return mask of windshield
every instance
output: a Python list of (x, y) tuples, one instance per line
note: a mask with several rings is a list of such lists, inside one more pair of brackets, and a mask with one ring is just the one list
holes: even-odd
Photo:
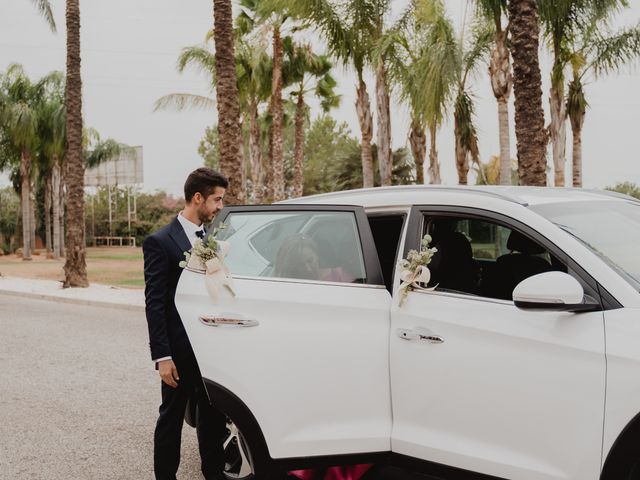
[(576, 202), (555, 203), (532, 206), (532, 209), (575, 237), (589, 248), (625, 278), (636, 290), (640, 290), (640, 217), (640, 202), (628, 201), (582, 201)]

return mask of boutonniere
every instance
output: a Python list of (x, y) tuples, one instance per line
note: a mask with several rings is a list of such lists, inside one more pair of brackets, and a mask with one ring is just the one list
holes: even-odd
[(409, 291), (416, 289), (427, 290), (432, 290), (436, 287), (426, 288), (426, 286), (429, 282), (431, 277), (430, 271), (427, 266), (438, 249), (429, 246), (432, 240), (431, 236), (427, 234), (422, 238), (419, 251), (415, 250), (410, 250), (407, 255), (407, 259), (402, 259), (399, 263), (401, 284), (399, 290), (399, 307), (403, 304)]

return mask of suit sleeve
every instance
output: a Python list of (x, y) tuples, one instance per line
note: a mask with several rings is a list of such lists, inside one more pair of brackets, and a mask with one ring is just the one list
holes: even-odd
[(171, 356), (171, 352), (167, 330), (166, 310), (167, 306), (166, 299), (168, 289), (169, 265), (168, 258), (156, 238), (152, 236), (146, 238), (143, 244), (145, 287), (145, 309), (148, 326), (151, 355), (152, 359), (157, 359)]

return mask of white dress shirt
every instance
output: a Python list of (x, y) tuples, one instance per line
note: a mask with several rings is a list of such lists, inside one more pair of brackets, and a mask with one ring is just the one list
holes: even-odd
[[(182, 212), (180, 212), (177, 217), (192, 247), (197, 237), (196, 232), (200, 231), (204, 231), (204, 227), (202, 224), (198, 225), (195, 224), (182, 215)], [(171, 360), (172, 356), (168, 356), (153, 360), (155, 363), (166, 360)]]

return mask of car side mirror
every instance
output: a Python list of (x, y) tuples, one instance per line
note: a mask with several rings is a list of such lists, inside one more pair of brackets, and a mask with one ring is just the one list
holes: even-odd
[(513, 291), (513, 300), (516, 307), (527, 310), (539, 310), (581, 312), (598, 310), (600, 306), (599, 302), (585, 294), (581, 284), (572, 276), (563, 272), (553, 271), (534, 275), (520, 282)]

